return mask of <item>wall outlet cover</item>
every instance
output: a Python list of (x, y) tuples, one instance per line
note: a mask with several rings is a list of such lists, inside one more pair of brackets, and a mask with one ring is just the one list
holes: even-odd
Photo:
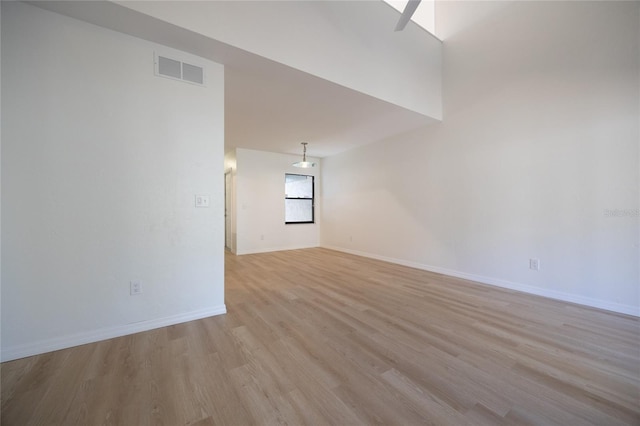
[(540, 260), (536, 258), (531, 258), (529, 261), (529, 268), (532, 270), (540, 270)]
[(140, 281), (130, 281), (130, 295), (138, 295), (142, 294), (142, 285)]

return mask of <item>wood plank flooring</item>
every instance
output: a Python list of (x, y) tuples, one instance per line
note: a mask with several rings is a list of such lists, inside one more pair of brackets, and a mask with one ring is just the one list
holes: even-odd
[(351, 425), (370, 424), (405, 425), (640, 425), (640, 321), (636, 318), (551, 300), (324, 249), (323, 248), (239, 256), (226, 254), (226, 315), (219, 316), (1, 364), (1, 425), (238, 425), (267, 424)]

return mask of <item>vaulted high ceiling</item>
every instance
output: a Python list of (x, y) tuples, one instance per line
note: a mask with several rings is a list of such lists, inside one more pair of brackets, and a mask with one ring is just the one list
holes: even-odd
[[(69, 2), (45, 1), (30, 3), (62, 14), (207, 58), (225, 65), (225, 149), (242, 148), (296, 154), (300, 153), (300, 141), (309, 142), (309, 156), (324, 157), (421, 127), (440, 119), (439, 42), (413, 22), (400, 34), (392, 30), (400, 13), (380, 1), (332, 2), (277, 2), (270, 6), (268, 2), (114, 2), (77, 1)], [(429, 46), (435, 46), (437, 53), (428, 53)], [(265, 11), (273, 11), (273, 16), (266, 16)], [(230, 16), (219, 16), (227, 11)], [(435, 79), (428, 73), (437, 73)]]

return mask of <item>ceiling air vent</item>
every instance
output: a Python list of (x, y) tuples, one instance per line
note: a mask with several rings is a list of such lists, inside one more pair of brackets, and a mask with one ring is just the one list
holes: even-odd
[(204, 68), (199, 66), (155, 54), (155, 71), (156, 75), (179, 80), (198, 85), (204, 85)]

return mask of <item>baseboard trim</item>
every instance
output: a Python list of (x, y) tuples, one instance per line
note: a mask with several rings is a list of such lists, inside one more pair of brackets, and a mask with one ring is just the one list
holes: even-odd
[(322, 247), (328, 249), (384, 261), (427, 271), (495, 286), (549, 298), (614, 312), (633, 316), (640, 317), (640, 307), (595, 299), (573, 294), (555, 291), (515, 282), (477, 275), (439, 267), (393, 258), (331, 245), (323, 245)]
[(166, 317), (117, 326), (103, 328), (97, 330), (49, 339), (23, 345), (2, 349), (0, 359), (3, 362), (77, 346), (132, 334), (177, 324), (227, 313), (225, 304), (218, 306), (179, 314)]
[(236, 255), (255, 254), (263, 253), (281, 251), (295, 250), (313, 248), (321, 247), (318, 245), (305, 245), (301, 246), (297, 246), (275, 247), (264, 248), (252, 250), (239, 251), (235, 253)]

